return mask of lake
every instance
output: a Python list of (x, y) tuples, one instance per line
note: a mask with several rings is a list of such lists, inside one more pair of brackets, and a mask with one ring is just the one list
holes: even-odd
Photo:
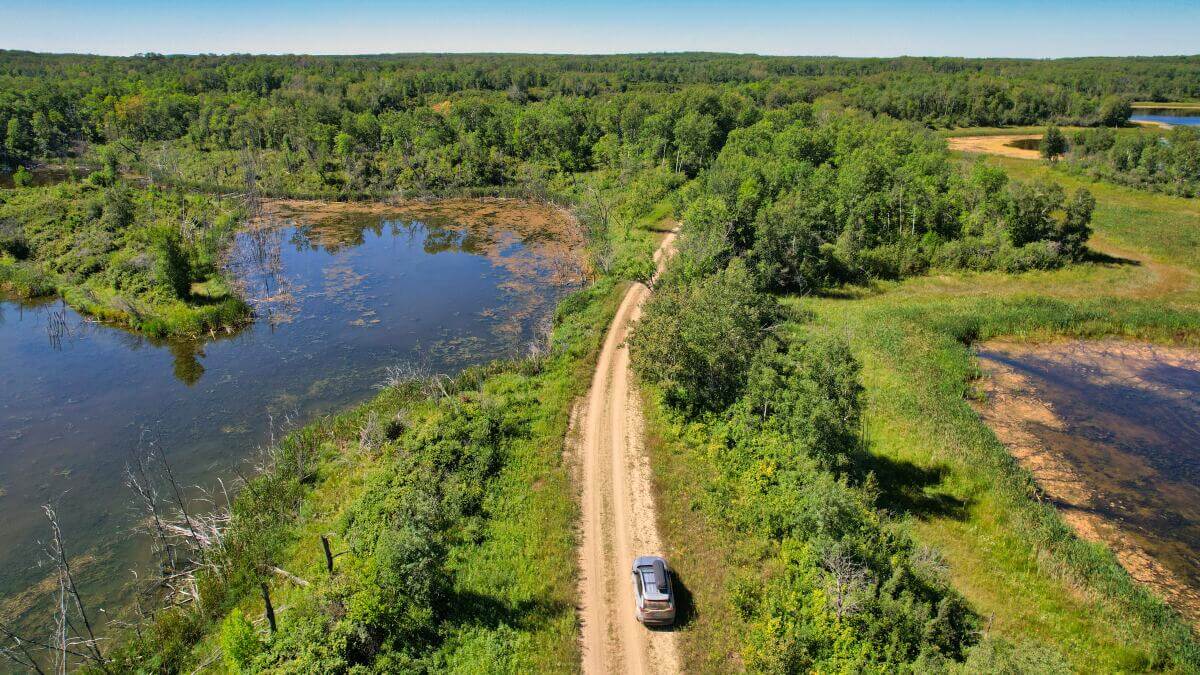
[(1174, 126), (1200, 126), (1200, 108), (1134, 108), (1134, 114), (1130, 117), (1131, 121), (1141, 121), (1162, 123)]
[(1200, 351), (1111, 340), (1094, 342), (1074, 341), (1044, 345), (986, 344), (979, 351), (980, 362), (989, 377), (983, 382), (989, 400), (979, 408), (983, 417), (1018, 460), (1029, 469), (1065, 518), (1082, 537), (1107, 544), (1133, 577), (1152, 587), (1200, 626)]
[(131, 451), (150, 442), (165, 450), (182, 482), (209, 487), (249, 469), (248, 460), (271, 437), (315, 417), (346, 408), (371, 396), (390, 365), (411, 364), (426, 372), (455, 372), (466, 366), (523, 353), (547, 326), (559, 298), (582, 285), (581, 245), (566, 217), (549, 207), (506, 200), (457, 200), (395, 208), (273, 202), (266, 218), (239, 235), (228, 263), (257, 312), (256, 322), (241, 332), (201, 342), (154, 340), (87, 320), (57, 300), (30, 303), (0, 301), (0, 509), (0, 541), (0, 614), (36, 616), (36, 598), (46, 577), (38, 542), (49, 534), (41, 504), (56, 503), (70, 555), (76, 558), (82, 585), (96, 607), (120, 608), (132, 571), (147, 562), (149, 544), (130, 532), (136, 515), (122, 475)]

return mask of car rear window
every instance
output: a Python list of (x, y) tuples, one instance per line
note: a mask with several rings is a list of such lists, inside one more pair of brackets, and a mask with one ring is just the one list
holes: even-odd
[(670, 608), (670, 603), (667, 601), (661, 601), (647, 600), (645, 604), (646, 608), (651, 610), (668, 609)]

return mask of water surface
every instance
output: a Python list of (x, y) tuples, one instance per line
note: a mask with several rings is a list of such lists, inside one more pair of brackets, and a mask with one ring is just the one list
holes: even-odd
[(230, 263), (257, 310), (258, 321), (240, 333), (202, 341), (158, 341), (88, 321), (57, 300), (37, 303), (0, 302), (0, 542), (0, 611), (21, 615), (48, 571), (39, 566), (39, 541), (48, 534), (40, 504), (56, 502), (71, 555), (79, 557), (84, 588), (99, 606), (119, 607), (122, 589), (148, 553), (146, 543), (129, 533), (135, 515), (122, 476), (130, 451), (150, 441), (165, 449), (183, 482), (216, 487), (216, 478), (250, 470), (245, 461), (275, 430), (343, 409), (372, 395), (388, 367), (408, 362), (431, 372), (453, 372), (467, 365), (521, 353), (547, 320), (558, 298), (581, 282), (570, 238), (553, 226), (554, 219), (528, 205), (475, 201), (445, 208), (426, 207), (420, 216), (391, 213), (338, 213), (325, 218), (288, 219), (241, 234)]
[(1131, 121), (1142, 121), (1163, 123), (1174, 126), (1195, 126), (1200, 125), (1200, 108), (1134, 108), (1134, 114), (1130, 117)]
[[(1133, 576), (1157, 586), (1196, 621), (1200, 616), (1200, 501), (1200, 353), (1183, 349), (1113, 341), (1037, 345), (987, 345), (978, 352), (982, 365), (992, 374), (988, 402), (982, 410), (985, 418), (1058, 503), (1070, 523), (1113, 546)], [(1155, 563), (1167, 568), (1169, 575), (1155, 573)]]

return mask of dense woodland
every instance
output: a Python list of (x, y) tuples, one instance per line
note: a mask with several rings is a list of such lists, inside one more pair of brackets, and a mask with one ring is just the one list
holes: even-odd
[[(1147, 184), (1194, 184), (1194, 139), (1182, 132), (1167, 143), (1113, 140), (1107, 127), (1127, 123), (1130, 99), (1200, 99), (1200, 58), (1021, 60), (776, 58), (703, 54), (625, 56), (99, 57), (2, 52), (0, 58), (0, 164), (66, 164), (81, 177), (56, 186), (0, 190), (0, 285), (27, 295), (56, 291), (87, 311), (155, 333), (195, 332), (244, 320), (246, 308), (229, 290), (218, 257), (245, 209), (227, 193), (346, 199), (506, 193), (570, 203), (589, 240), (594, 285), (562, 303), (550, 342), (528, 360), (473, 371), (456, 380), (399, 376), (370, 404), (297, 431), (274, 447), (210, 532), (189, 532), (157, 547), (165, 576), (194, 579), (191, 590), (147, 594), (162, 602), (102, 658), (83, 657), (94, 669), (188, 672), (218, 658), (232, 671), (314, 672), (540, 670), (575, 658), (571, 491), (560, 457), (569, 401), (580, 391), (621, 282), (649, 278), (649, 214), (682, 220), (679, 256), (662, 279), (631, 344), (636, 370), (678, 420), (699, 424), (721, 473), (698, 511), (757, 547), (759, 559), (742, 562), (728, 594), (748, 627), (737, 658), (755, 671), (976, 671), (1003, 668), (1013, 647), (978, 634), (985, 622), (952, 586), (941, 559), (876, 504), (877, 480), (863, 468), (861, 367), (844, 340), (809, 328), (778, 296), (820, 294), (842, 284), (901, 278), (937, 269), (1020, 271), (1061, 267), (1086, 259), (1095, 200), (1087, 190), (1013, 180), (994, 166), (956, 162), (932, 127), (1060, 123), (1096, 127), (1075, 136), (1074, 156), (1122, 176), (1147, 174)], [(270, 633), (246, 618), (269, 584), (288, 610)], [(1059, 655), (1033, 650), (1020, 662), (1048, 672), (1064, 668)], [(330, 532), (339, 555), (326, 564), (315, 542)]]

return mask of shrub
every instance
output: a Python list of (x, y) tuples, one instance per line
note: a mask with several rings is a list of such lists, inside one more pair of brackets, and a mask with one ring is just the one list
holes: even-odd
[(167, 227), (161, 227), (152, 234), (152, 243), (156, 256), (155, 276), (159, 284), (166, 289), (176, 298), (185, 299), (190, 295), (191, 272), (188, 257), (183, 248), (182, 240), (177, 230)]
[(629, 340), (634, 368), (641, 377), (662, 385), (677, 404), (694, 412), (721, 409), (739, 395), (747, 369), (766, 328), (781, 316), (775, 299), (758, 291), (744, 262), (736, 258), (720, 273), (700, 280), (667, 286), (653, 296)]
[(233, 673), (238, 673), (250, 670), (250, 666), (255, 657), (261, 652), (264, 646), (253, 625), (239, 609), (234, 609), (222, 623), (220, 633), (220, 642), (226, 667)]
[(13, 183), (16, 188), (20, 188), (32, 186), (34, 182), (34, 177), (32, 173), (27, 170), (24, 166), (18, 166), (18, 167), (12, 176)]

